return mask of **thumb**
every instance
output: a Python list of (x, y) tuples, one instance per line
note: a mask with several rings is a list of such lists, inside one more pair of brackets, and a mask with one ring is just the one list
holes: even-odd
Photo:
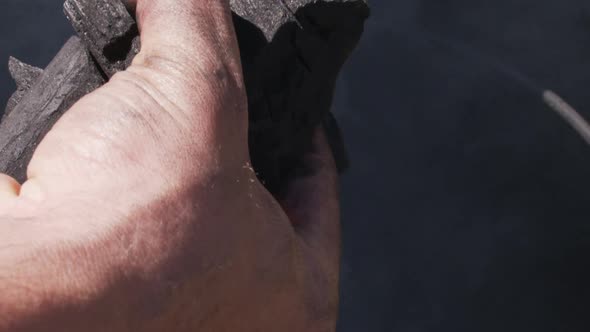
[[(184, 111), (186, 116), (207, 133), (217, 134), (216, 130), (229, 129), (224, 133), (229, 134), (237, 132), (243, 136), (239, 137), (239, 142), (245, 142), (247, 137), (247, 112), (231, 112), (241, 108), (245, 109), (246, 105), (239, 50), (228, 0), (133, 0), (129, 4), (134, 7), (141, 35), (142, 48), (132, 64), (130, 71), (141, 72), (147, 68), (146, 75), (158, 88), (163, 95), (171, 99), (180, 111)], [(223, 128), (218, 127), (223, 123)]]
[[(185, 171), (216, 164), (227, 166), (230, 161), (242, 165), (248, 161), (246, 100), (238, 47), (227, 0), (137, 0), (127, 4), (134, 7), (141, 35), (141, 50), (127, 70), (116, 74), (101, 88), (81, 99), (53, 128), (38, 148), (29, 167), (29, 179), (50, 171), (53, 175), (76, 173), (88, 176), (107, 169), (131, 171), (138, 165), (159, 171), (163, 169), (173, 170), (175, 176)], [(72, 159), (81, 159), (85, 163), (72, 163)], [(120, 163), (112, 165), (116, 160), (131, 161)]]

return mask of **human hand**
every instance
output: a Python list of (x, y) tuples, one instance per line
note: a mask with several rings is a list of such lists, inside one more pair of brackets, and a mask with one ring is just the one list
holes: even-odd
[(237, 44), (227, 0), (137, 0), (135, 4), (143, 48), (129, 69), (114, 76), (108, 84), (82, 99), (56, 124), (36, 150), (28, 170), (28, 179), (22, 186), (6, 176), (0, 177), (0, 331), (329, 331), (335, 328), (338, 298), (339, 248), (339, 214), (337, 176), (331, 154), (321, 130), (317, 132), (314, 149), (305, 159), (306, 174), (292, 181), (284, 197), (273, 198), (258, 181), (249, 163), (246, 100)]

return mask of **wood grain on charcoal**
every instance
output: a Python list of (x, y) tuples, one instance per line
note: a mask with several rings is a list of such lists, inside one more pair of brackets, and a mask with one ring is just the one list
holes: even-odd
[(83, 40), (104, 73), (110, 77), (119, 71), (123, 70), (130, 65), (133, 58), (139, 51), (138, 29), (135, 21), (120, 0), (66, 0), (64, 4), (64, 11), (78, 35)]

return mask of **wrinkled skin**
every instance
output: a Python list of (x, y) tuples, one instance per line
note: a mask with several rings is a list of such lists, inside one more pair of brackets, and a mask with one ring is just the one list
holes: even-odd
[(54, 127), (39, 146), (28, 168), (28, 179), (22, 186), (6, 175), (0, 176), (0, 331), (334, 331), (338, 301), (339, 241), (338, 176), (322, 130), (317, 131), (314, 150), (305, 157), (306, 175), (291, 182), (287, 194), (277, 200), (264, 189), (250, 167), (247, 140), (247, 108), (237, 44), (227, 0), (139, 0), (128, 4), (134, 8), (140, 27), (143, 48), (129, 69), (114, 76), (108, 84), (79, 101)]

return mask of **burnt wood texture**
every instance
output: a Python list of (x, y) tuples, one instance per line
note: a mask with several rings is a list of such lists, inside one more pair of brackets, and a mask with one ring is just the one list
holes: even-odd
[(7, 104), (3, 117), (6, 117), (20, 101), (26, 93), (37, 80), (43, 71), (42, 69), (26, 64), (15, 58), (10, 57), (8, 67), (9, 71), (17, 86), (17, 90), (11, 96)]
[[(249, 140), (252, 162), (259, 178), (272, 193), (280, 195), (290, 177), (299, 175), (307, 171), (301, 163), (302, 157), (311, 147), (311, 140), (314, 129), (321, 124), (325, 129), (340, 171), (348, 166), (347, 155), (337, 123), (330, 111), (335, 83), (340, 69), (360, 39), (365, 21), (369, 15), (369, 8), (364, 0), (230, 0), (240, 48), (249, 105), (250, 125)], [(27, 65), (13, 58), (9, 59), (9, 69), (17, 84), (17, 90), (9, 101), (0, 128), (0, 171), (13, 176), (20, 181), (26, 180), (26, 168), (37, 145), (61, 115), (80, 98), (106, 82), (112, 75), (128, 67), (140, 48), (140, 44), (136, 22), (120, 0), (65, 0), (64, 11), (79, 37), (72, 37), (45, 70)]]
[(138, 29), (135, 21), (120, 0), (66, 0), (64, 6), (64, 12), (78, 35), (84, 42), (104, 73), (109, 77), (120, 71), (125, 69), (130, 65), (133, 58), (138, 52), (140, 47), (139, 42)]

